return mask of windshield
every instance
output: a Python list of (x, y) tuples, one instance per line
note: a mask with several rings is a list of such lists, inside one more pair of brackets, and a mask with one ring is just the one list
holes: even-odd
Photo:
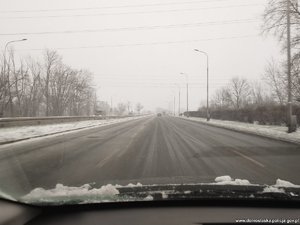
[[(299, 8), (296, 0), (200, 0), (190, 1), (182, 0), (158, 1), (154, 0), (72, 1), (62, 0), (28, 1), (12, 0), (1, 4), (0, 17), (0, 186), (0, 197), (22, 202), (44, 204), (70, 204), (112, 201), (139, 201), (155, 200), (159, 193), (160, 199), (166, 199), (173, 194), (180, 193), (181, 199), (210, 196), (214, 190), (221, 190), (225, 197), (256, 198), (273, 193), (289, 195), (290, 200), (298, 199), (300, 179), (300, 132), (297, 128), (300, 122), (300, 99)], [(249, 193), (237, 192), (245, 186)], [(214, 198), (220, 197), (216, 191)]]

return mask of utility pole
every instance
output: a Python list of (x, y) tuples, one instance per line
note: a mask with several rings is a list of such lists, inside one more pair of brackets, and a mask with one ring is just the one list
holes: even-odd
[(186, 109), (187, 117), (189, 117), (189, 79), (188, 74), (184, 73), (180, 73), (181, 75), (185, 75), (186, 81)]
[(188, 74), (184, 73), (180, 73), (181, 75), (185, 75), (186, 79), (186, 91), (187, 103), (187, 107), (186, 105), (187, 109), (187, 117), (189, 117), (189, 112), (188, 114), (189, 110), (189, 90), (188, 89), (189, 87), (188, 82), (189, 84)]
[(174, 110), (173, 108), (174, 115), (175, 117), (175, 100), (176, 102), (175, 98), (176, 98), (174, 94)]
[(288, 95), (287, 114), (288, 132), (289, 133), (291, 133), (295, 131), (294, 126), (292, 119), (292, 100), (291, 87), (292, 83), (291, 78), (291, 39), (290, 20), (290, 9), (291, 5), (290, 0), (286, 0), (286, 10), (287, 16), (286, 14), (287, 20), (287, 67), (288, 85)]
[(189, 98), (188, 94), (189, 96), (188, 85), (188, 81), (186, 85), (187, 89), (186, 87), (187, 92), (186, 96), (187, 94), (187, 116), (189, 113), (189, 107), (188, 109), (189, 105), (189, 101), (188, 103)]
[(180, 85), (179, 87), (179, 94), (178, 107), (178, 116), (180, 116)]
[(111, 96), (111, 105), (110, 110), (112, 116), (113, 113), (113, 101)]
[(180, 100), (181, 94), (180, 93), (181, 91), (180, 84), (175, 83), (174, 85), (178, 88), (178, 116), (180, 116)]

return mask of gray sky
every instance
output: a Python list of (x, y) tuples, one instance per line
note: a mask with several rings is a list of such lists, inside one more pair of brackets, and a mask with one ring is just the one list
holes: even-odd
[[(175, 84), (181, 84), (181, 107), (186, 108), (186, 78), (179, 73), (188, 73), (190, 86), (190, 109), (195, 111), (206, 98), (206, 57), (192, 50), (196, 48), (208, 52), (210, 59), (210, 80), (211, 94), (219, 87), (225, 84), (231, 78), (235, 76), (245, 77), (249, 79), (259, 79), (264, 70), (267, 61), (272, 57), (280, 57), (280, 46), (273, 37), (260, 37), (261, 15), (267, 0), (166, 0), (162, 1), (154, 0), (112, 0), (108, 1), (92, 0), (25, 0), (12, 0), (8, 1), (0, 0), (1, 4), (0, 17), (0, 44), (3, 49), (7, 41), (24, 38), (29, 41), (12, 44), (18, 56), (27, 56), (42, 57), (42, 49), (47, 48), (57, 50), (63, 57), (65, 63), (77, 69), (86, 68), (94, 74), (95, 84), (98, 89), (99, 100), (110, 101), (111, 96), (114, 103), (122, 101), (140, 102), (148, 109), (154, 109), (160, 107), (168, 108), (176, 94), (176, 105), (178, 100), (178, 88)], [(78, 31), (69, 33), (66, 31)]]

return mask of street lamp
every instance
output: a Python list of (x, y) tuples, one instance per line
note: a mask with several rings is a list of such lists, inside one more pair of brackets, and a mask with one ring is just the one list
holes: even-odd
[[(3, 67), (4, 77), (6, 74), (6, 64), (7, 66), (6, 53), (7, 47), (10, 43), (17, 42), (25, 41), (28, 39), (23, 38), (25, 39), (14, 40), (7, 42), (5, 46), (3, 54), (4, 54), (4, 69)], [(12, 104), (12, 100), (10, 97), (10, 109), (11, 117), (13, 113)], [(9, 79), (9, 73), (8, 76), (8, 82), (10, 82)], [(3, 114), (3, 113), (4, 112), (0, 113)]]
[(7, 42), (4, 49), (4, 65), (5, 63), (4, 67), (4, 71), (5, 71), (6, 63), (7, 63), (6, 58), (6, 53), (7, 47), (10, 43), (17, 42), (25, 41), (28, 39), (23, 38), (25, 39), (14, 40)]
[(27, 41), (27, 39), (26, 38), (22, 38), (24, 39), (14, 40), (10, 41), (6, 43), (4, 51), (4, 55), (6, 52), (7, 46), (11, 43), (16, 42)]
[(6, 71), (5, 72), (6, 68), (6, 63), (7, 65), (6, 57), (6, 53), (7, 47), (10, 43), (17, 42), (25, 41), (28, 39), (23, 38), (25, 39), (14, 40), (7, 42), (4, 49), (4, 75)]
[(186, 77), (186, 85), (187, 95), (186, 93), (187, 97), (187, 116), (190, 114), (188, 113), (189, 111), (189, 100), (188, 102), (189, 98), (189, 97), (188, 93), (189, 95), (188, 87), (188, 74), (180, 72), (182, 73), (179, 74), (187, 76)]
[(178, 87), (179, 91), (178, 102), (178, 116), (180, 116), (180, 95), (181, 89), (179, 84), (175, 83), (174, 85)]
[(207, 60), (207, 105), (206, 109), (207, 113), (207, 121), (211, 120), (210, 119), (209, 106), (209, 58), (207, 53), (203, 51), (196, 49), (193, 50), (196, 51), (205, 55)]

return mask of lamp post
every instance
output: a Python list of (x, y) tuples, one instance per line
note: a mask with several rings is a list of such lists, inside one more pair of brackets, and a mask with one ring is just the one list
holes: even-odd
[[(23, 38), (25, 39), (23, 39), (8, 41), (5, 46), (3, 54), (4, 54), (4, 67), (3, 71), (4, 73), (4, 77), (6, 74), (6, 67), (7, 63), (6, 56), (6, 52), (8, 45), (14, 42), (18, 42), (25, 41), (28, 39)], [(9, 103), (10, 101), (10, 113), (11, 115), (9, 116), (13, 116), (12, 100), (11, 96), (10, 95)], [(9, 90), (10, 89), (10, 85), (9, 82), (10, 84), (9, 73), (7, 77), (8, 77)], [(0, 113), (3, 114), (3, 113), (4, 112)]]
[(180, 72), (182, 73), (179, 74), (184, 75), (185, 75), (186, 79), (186, 86), (187, 94), (186, 92), (187, 100), (187, 116), (189, 116), (189, 112), (188, 114), (189, 110), (189, 92), (188, 88), (189, 90), (188, 79), (188, 74)]
[(174, 118), (176, 113), (175, 110), (176, 112), (175, 107), (176, 98), (174, 94), (174, 99), (173, 106), (174, 110), (173, 108), (173, 112)]
[(210, 119), (209, 104), (209, 58), (207, 53), (203, 51), (196, 49), (193, 50), (196, 51), (205, 55), (207, 60), (207, 105), (206, 109), (207, 113), (206, 111), (207, 117), (207, 121), (211, 120)]
[(25, 38), (21, 39), (9, 41), (6, 43), (4, 51), (4, 57), (6, 52), (7, 46), (11, 43), (15, 42), (28, 41), (26, 40), (28, 39)]
[(6, 71), (6, 63), (7, 65), (6, 56), (6, 52), (8, 45), (14, 42), (19, 42), (28, 40), (24, 38), (24, 39), (15, 40), (9, 41), (6, 43), (4, 50), (4, 75)]
[(178, 116), (180, 116), (180, 96), (181, 98), (180, 94), (181, 95), (180, 91), (181, 93), (180, 85), (176, 83), (174, 85), (178, 87), (179, 92), (178, 97)]

